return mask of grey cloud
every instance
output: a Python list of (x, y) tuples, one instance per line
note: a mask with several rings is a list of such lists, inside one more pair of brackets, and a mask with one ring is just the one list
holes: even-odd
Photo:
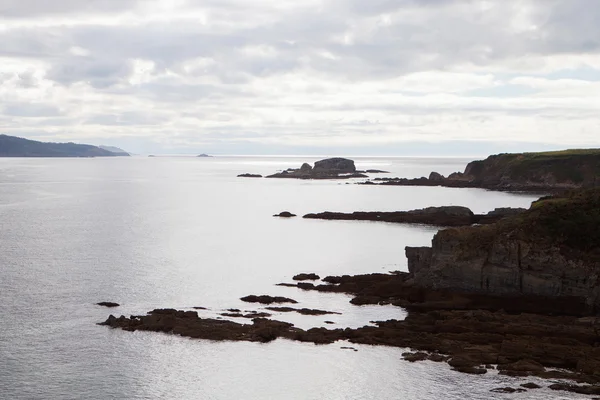
[(0, 7), (0, 17), (5, 18), (26, 18), (38, 16), (83, 13), (110, 13), (119, 12), (137, 5), (140, 0), (35, 0), (2, 0)]
[(60, 116), (61, 114), (60, 110), (56, 107), (52, 105), (39, 103), (10, 103), (3, 106), (3, 114), (8, 116), (19, 117), (35, 118), (44, 117), (49, 117)]

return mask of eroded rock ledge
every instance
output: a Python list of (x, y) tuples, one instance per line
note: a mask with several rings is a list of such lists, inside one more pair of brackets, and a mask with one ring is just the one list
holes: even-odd
[(474, 224), (489, 224), (494, 223), (505, 217), (515, 215), (524, 211), (526, 209), (514, 208), (500, 208), (485, 214), (474, 214), (468, 207), (454, 206), (444, 206), (442, 207), (430, 207), (422, 209), (406, 211), (384, 212), (356, 212), (350, 213), (328, 212), (306, 214), (302, 217), (307, 219), (340, 220), (376, 221), (398, 223), (409, 223), (451, 227), (460, 226), (466, 226)]

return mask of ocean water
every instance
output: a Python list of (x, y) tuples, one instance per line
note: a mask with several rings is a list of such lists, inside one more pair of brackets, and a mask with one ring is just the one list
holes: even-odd
[[(324, 211), (396, 211), (439, 205), (464, 205), (479, 213), (505, 206), (527, 207), (537, 196), (502, 193), (473, 189), (361, 186), (339, 181), (312, 181), (236, 178), (237, 174), (246, 172), (266, 174), (316, 160), (309, 157), (135, 157), (108, 159), (0, 159), (0, 399), (456, 399), (511, 398), (517, 395), (489, 393), (489, 389), (532, 381), (489, 374), (475, 377), (452, 371), (446, 364), (405, 362), (400, 358), (404, 349), (353, 345), (358, 351), (340, 349), (346, 342), (320, 346), (281, 340), (266, 344), (193, 340), (164, 334), (112, 330), (95, 324), (104, 321), (109, 314), (140, 314), (156, 308), (208, 307), (200, 316), (215, 317), (226, 309), (261, 310), (262, 306), (243, 303), (238, 298), (251, 294), (283, 295), (300, 301), (298, 306), (336, 311), (342, 315), (310, 316), (275, 314), (273, 318), (289, 321), (300, 327), (324, 326), (325, 319), (336, 322), (331, 327), (359, 327), (375, 320), (404, 317), (404, 311), (398, 307), (352, 306), (345, 295), (313, 293), (274, 285), (302, 272), (317, 272), (320, 276), (406, 270), (404, 246), (428, 245), (437, 228), (372, 222), (279, 219), (271, 216), (284, 210), (299, 214)], [(389, 176), (420, 177), (434, 170), (444, 174), (463, 169), (467, 159), (390, 158), (355, 158), (358, 169), (376, 168), (390, 171)], [(542, 389), (518, 394), (519, 399), (574, 398), (568, 394)], [(94, 305), (100, 301), (115, 301), (123, 305), (115, 310)]]

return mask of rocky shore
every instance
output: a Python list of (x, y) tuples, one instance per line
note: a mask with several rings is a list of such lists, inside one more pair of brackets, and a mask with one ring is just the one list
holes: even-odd
[(458, 188), (481, 188), (493, 190), (533, 192), (540, 193), (557, 192), (582, 188), (600, 187), (600, 149), (589, 149), (587, 150), (570, 150), (551, 152), (507, 154), (493, 155), (484, 160), (473, 161), (468, 164), (463, 172), (455, 172), (446, 177), (436, 172), (432, 172), (428, 177), (424, 177), (412, 179), (402, 178), (378, 178), (363, 183), (370, 184), (405, 186), (440, 186)]
[(452, 227), (459, 226), (466, 226), (476, 224), (489, 224), (494, 223), (508, 216), (512, 216), (525, 211), (525, 209), (515, 208), (505, 208), (497, 209), (486, 214), (474, 214), (468, 207), (454, 206), (445, 206), (443, 207), (430, 207), (422, 209), (406, 211), (386, 212), (360, 212), (346, 213), (332, 212), (312, 213), (304, 215), (303, 218), (310, 219), (333, 220), (379, 221), (384, 222), (421, 224)]
[[(312, 291), (351, 294), (353, 305), (388, 304), (403, 307), (409, 313), (404, 320), (377, 321), (373, 326), (339, 329), (315, 328), (303, 330), (288, 323), (257, 317), (249, 324), (199, 317), (195, 311), (159, 309), (142, 316), (110, 316), (102, 325), (129, 331), (141, 330), (163, 332), (201, 339), (268, 342), (280, 338), (325, 345), (342, 339), (354, 343), (390, 346), (413, 349), (402, 356), (408, 361), (428, 360), (447, 363), (457, 371), (473, 374), (486, 374), (490, 369), (509, 376), (535, 376), (552, 380), (547, 386), (554, 390), (565, 390), (588, 395), (600, 395), (600, 229), (600, 188), (539, 199), (527, 211), (501, 219), (493, 224), (445, 229), (436, 234), (430, 247), (406, 248), (410, 272), (324, 277), (320, 283), (317, 274), (300, 274), (296, 278), (314, 278), (315, 284), (303, 281), (281, 285)], [(247, 296), (242, 300), (269, 304), (275, 302), (296, 302), (288, 297)], [(286, 307), (269, 307), (270, 311), (305, 313), (309, 315), (323, 315), (328, 311)], [(530, 384), (521, 388), (497, 388), (503, 392), (511, 393), (536, 388)]]

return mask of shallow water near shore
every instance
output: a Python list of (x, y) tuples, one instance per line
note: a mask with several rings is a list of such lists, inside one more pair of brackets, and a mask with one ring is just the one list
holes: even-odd
[[(111, 159), (0, 159), (0, 320), (0, 398), (47, 399), (166, 398), (189, 399), (351, 399), (519, 398), (523, 399), (578, 398), (574, 395), (542, 389), (514, 395), (490, 393), (489, 389), (538, 380), (509, 378), (490, 374), (475, 377), (451, 371), (447, 364), (411, 363), (401, 360), (402, 349), (337, 343), (323, 346), (279, 340), (268, 344), (202, 341), (155, 333), (130, 333), (94, 325), (112, 314), (142, 314), (155, 308), (169, 307), (181, 309), (203, 306), (200, 316), (215, 317), (229, 308), (262, 311), (263, 306), (241, 302), (238, 298), (251, 294), (280, 295), (296, 299), (301, 307), (336, 311), (342, 315), (304, 316), (293, 313), (274, 313), (274, 319), (289, 321), (298, 326), (359, 327), (371, 321), (405, 317), (402, 309), (390, 306), (352, 306), (347, 295), (309, 292), (274, 285), (300, 272), (314, 272), (322, 276), (406, 270), (405, 246), (428, 245), (437, 227), (354, 221), (328, 221), (272, 218), (283, 209), (299, 215), (324, 211), (394, 211), (444, 205), (464, 205), (481, 214), (497, 207), (526, 207), (538, 196), (492, 192), (483, 190), (422, 187), (360, 186), (341, 181), (312, 181), (236, 178), (241, 172), (268, 174), (318, 158), (268, 157), (134, 157)], [(355, 158), (359, 169), (377, 168), (392, 172), (381, 176), (425, 177), (433, 170), (445, 174), (463, 169), (469, 159), (397, 158)], [(110, 310), (93, 304), (100, 301), (116, 301), (123, 306)], [(353, 346), (357, 351), (339, 348)]]

